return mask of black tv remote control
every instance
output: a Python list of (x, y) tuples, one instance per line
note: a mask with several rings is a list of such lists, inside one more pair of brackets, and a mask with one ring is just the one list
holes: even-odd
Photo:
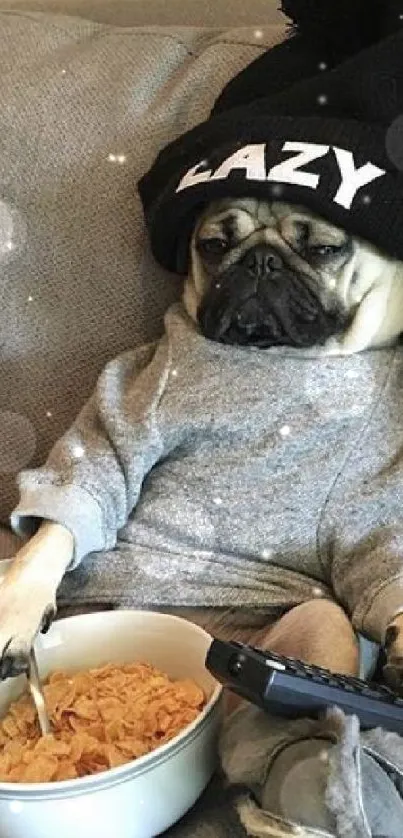
[(206, 666), (216, 679), (239, 695), (270, 713), (293, 718), (304, 716), (315, 718), (330, 706), (338, 705), (346, 714), (357, 715), (363, 729), (378, 727), (403, 735), (403, 699), (385, 687), (371, 684), (351, 676), (335, 675), (327, 670), (286, 657), (236, 642), (227, 642), (214, 639), (207, 653)]

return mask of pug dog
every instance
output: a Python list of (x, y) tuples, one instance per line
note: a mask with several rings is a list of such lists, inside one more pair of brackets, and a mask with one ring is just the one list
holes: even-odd
[(184, 304), (207, 338), (229, 344), (252, 345), (261, 348), (284, 347), (312, 354), (341, 355), (393, 344), (402, 331), (403, 316), (400, 304), (403, 299), (402, 280), (403, 265), (386, 257), (369, 244), (351, 235), (304, 209), (279, 202), (270, 203), (256, 200), (219, 201), (207, 209), (196, 227), (191, 244), (191, 269), (184, 288)]
[[(205, 209), (196, 223), (190, 246), (190, 269), (184, 288), (184, 306), (202, 334), (210, 341), (288, 354), (302, 353), (309, 356), (344, 355), (395, 344), (403, 330), (403, 264), (384, 255), (374, 247), (303, 208), (278, 201), (233, 199), (216, 202)], [(55, 612), (56, 590), (73, 556), (73, 538), (69, 531), (58, 524), (46, 521), (18, 553), (9, 572), (0, 585), (0, 678), (15, 675), (27, 669), (29, 652), (37, 632), (47, 627)], [(350, 621), (334, 601), (313, 600), (294, 607), (271, 626), (267, 626), (267, 618), (231, 609), (177, 609), (173, 611), (205, 626), (214, 634), (254, 642), (283, 654), (294, 656), (335, 671), (355, 674), (357, 670), (357, 645)], [(394, 618), (387, 630), (385, 640), (388, 662), (385, 671), (391, 683), (400, 686), (403, 682), (403, 614)]]

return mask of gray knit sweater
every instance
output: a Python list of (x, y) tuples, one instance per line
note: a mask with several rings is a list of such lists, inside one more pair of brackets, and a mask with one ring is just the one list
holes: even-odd
[(60, 589), (63, 601), (143, 606), (189, 606), (286, 607), (320, 595), (335, 597), (349, 612), (357, 629), (379, 640), (389, 619), (403, 608), (403, 348), (371, 351), (348, 357), (304, 357), (298, 353), (226, 346), (205, 340), (179, 304), (166, 314), (164, 337), (157, 344), (129, 351), (109, 363), (99, 378), (96, 389), (72, 427), (54, 447), (44, 467), (20, 473), (21, 500), (10, 521), (16, 533), (33, 533), (41, 518), (56, 521), (70, 529), (75, 538), (74, 569)]

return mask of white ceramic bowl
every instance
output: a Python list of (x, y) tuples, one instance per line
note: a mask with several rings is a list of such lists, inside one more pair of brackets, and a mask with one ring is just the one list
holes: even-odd
[[(55, 622), (48, 634), (40, 637), (37, 644), (39, 666), (43, 677), (53, 670), (60, 668), (71, 670), (84, 669), (108, 662), (124, 663), (142, 659), (160, 668), (174, 678), (191, 677), (203, 688), (208, 697), (208, 703), (198, 718), (173, 740), (149, 754), (123, 766), (88, 777), (55, 783), (39, 784), (0, 783), (0, 838), (125, 838), (152, 838), (168, 828), (188, 810), (201, 794), (211, 777), (216, 765), (216, 745), (221, 713), (221, 688), (204, 667), (205, 656), (211, 640), (207, 633), (189, 621), (157, 613), (127, 610), (96, 613), (73, 617)], [(0, 683), (0, 716), (4, 715), (10, 702), (26, 688), (26, 679), (21, 677)]]

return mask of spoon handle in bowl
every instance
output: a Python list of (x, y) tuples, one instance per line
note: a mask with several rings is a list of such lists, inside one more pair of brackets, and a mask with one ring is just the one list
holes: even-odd
[(38, 667), (34, 648), (32, 647), (30, 655), (28, 677), (30, 692), (35, 705), (42, 736), (48, 735), (51, 731), (49, 717), (47, 711), (45, 699), (39, 675)]

